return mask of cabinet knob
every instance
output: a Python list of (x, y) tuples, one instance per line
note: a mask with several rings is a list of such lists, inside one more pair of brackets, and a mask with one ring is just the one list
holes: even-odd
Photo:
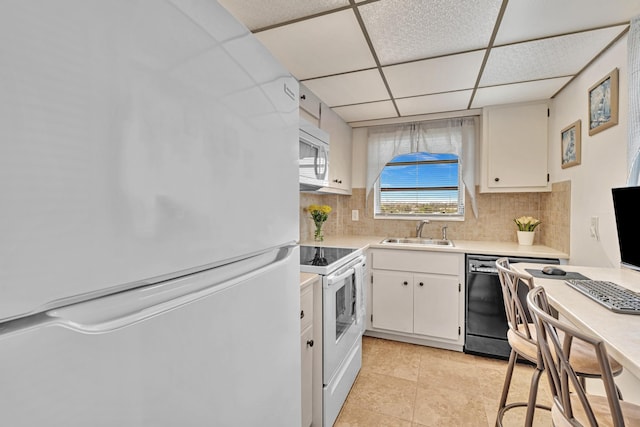
[(307, 342), (307, 346), (309, 347), (313, 347), (314, 343), (314, 341), (312, 340), (308, 340)]
[(300, 315), (300, 319), (303, 319), (305, 314), (304, 313), (303, 309), (302, 311), (301, 309)]
[(403, 285), (407, 286), (409, 284), (407, 283), (409, 282), (405, 281), (404, 280)]
[(306, 98), (306, 95), (303, 94), (299, 97), (303, 100), (307, 99)]
[(419, 286), (424, 286), (424, 283), (423, 282), (419, 282)]
[(500, 178), (497, 177), (495, 178), (494, 179), (495, 182), (499, 182)]

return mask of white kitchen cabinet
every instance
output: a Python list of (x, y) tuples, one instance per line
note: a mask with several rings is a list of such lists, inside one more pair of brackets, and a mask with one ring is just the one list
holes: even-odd
[(305, 116), (304, 118), (313, 123), (318, 124), (318, 120), (320, 119), (320, 106), (321, 102), (319, 98), (310, 90), (302, 83), (300, 83), (299, 90), (300, 104), (299, 104), (301, 116)]
[(322, 189), (321, 191), (327, 193), (343, 194), (350, 195), (352, 191), (352, 128), (338, 115), (332, 110), (324, 104), (321, 103), (320, 128), (329, 133), (330, 137), (329, 160), (329, 186)]
[(482, 140), (481, 145), (480, 192), (529, 192), (550, 191), (550, 185), (548, 181), (548, 102), (535, 102), (530, 103), (503, 105), (482, 108)]
[(421, 343), (462, 351), (463, 339), (464, 311), (463, 279), (464, 275), (464, 254), (432, 251), (390, 250), (372, 250), (372, 283), (370, 288), (371, 308), (371, 328), (370, 335)]
[(458, 339), (460, 331), (459, 325), (460, 312), (459, 297), (462, 289), (458, 275), (447, 276), (441, 275), (422, 274), (414, 276), (414, 296), (413, 301), (414, 307), (414, 334), (436, 337), (454, 341)]
[(316, 357), (316, 342), (314, 326), (314, 287), (319, 287), (319, 278), (305, 282), (301, 288), (300, 301), (300, 319), (301, 333), (300, 337), (301, 355), (301, 390), (302, 412), (302, 427), (309, 427), (312, 423), (313, 412), (314, 360)]
[(302, 400), (302, 427), (309, 427), (312, 422), (312, 406), (313, 402), (312, 397), (312, 377), (313, 355), (313, 349), (311, 343), (313, 343), (313, 329), (310, 327), (301, 334), (301, 349), (302, 357), (301, 361), (302, 365), (302, 392), (301, 396)]
[(374, 270), (373, 275), (373, 283), (372, 308), (373, 312), (372, 323), (373, 327), (400, 332), (413, 333), (413, 300), (414, 294), (413, 275), (409, 273), (390, 271), (380, 271)]

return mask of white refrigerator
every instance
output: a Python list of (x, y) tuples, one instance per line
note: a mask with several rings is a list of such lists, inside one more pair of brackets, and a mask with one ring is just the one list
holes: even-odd
[(261, 44), (214, 0), (15, 0), (0, 3), (0, 426), (300, 426), (300, 406), (298, 195), (298, 84)]

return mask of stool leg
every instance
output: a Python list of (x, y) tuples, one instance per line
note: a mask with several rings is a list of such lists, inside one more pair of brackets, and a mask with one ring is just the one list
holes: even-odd
[(506, 407), (506, 403), (513, 373), (517, 357), (516, 353), (512, 348), (510, 355), (504, 382), (503, 388), (498, 410), (498, 415), (496, 421), (496, 427), (502, 427), (502, 416), (501, 411)]
[(532, 375), (529, 394), (525, 424), (526, 427), (531, 427), (533, 423), (534, 412), (536, 407), (536, 402), (539, 383), (541, 375), (543, 370), (538, 367), (537, 366)]

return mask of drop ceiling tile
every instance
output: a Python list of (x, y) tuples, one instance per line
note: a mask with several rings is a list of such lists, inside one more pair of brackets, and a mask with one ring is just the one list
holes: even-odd
[(634, 0), (608, 0), (604, 2), (600, 0), (538, 0), (534, 1), (509, 1), (495, 41), (497, 45), (567, 33), (629, 22), (630, 18), (640, 14), (640, 1)]
[(378, 70), (376, 69), (369, 70), (304, 81), (304, 85), (308, 88), (325, 103), (331, 107), (368, 102), (385, 100), (389, 99), (389, 95)]
[(332, 110), (340, 116), (346, 123), (367, 120), (371, 120), (387, 118), (394, 118), (398, 116), (392, 102), (393, 101), (381, 101), (379, 102), (375, 102), (331, 108)]
[(454, 111), (467, 109), (470, 99), (472, 90), (463, 90), (465, 91), (450, 92), (446, 93), (414, 97), (409, 98), (397, 99), (396, 103), (402, 116), (407, 116), (432, 113)]
[(595, 56), (623, 31), (624, 26), (613, 27), (556, 37), (492, 48), (481, 79), (481, 86), (488, 86), (563, 76), (572, 75), (579, 71)]
[(382, 68), (393, 95), (398, 98), (418, 95), (422, 95), (473, 88), (477, 79), (484, 55), (486, 50), (481, 50), (463, 54), (447, 56), (421, 61), (412, 62)]
[(562, 77), (558, 78), (496, 86), (481, 88), (477, 90), (472, 103), (472, 108), (479, 108), (492, 105), (497, 105), (539, 100), (549, 99), (569, 81), (572, 77)]
[(256, 33), (260, 40), (283, 64), (299, 80), (329, 75), (349, 71), (375, 67), (375, 62), (365, 39), (362, 33), (352, 10), (346, 10), (341, 12), (334, 13)]
[(218, 0), (223, 6), (239, 20), (245, 24), (249, 29), (253, 30), (301, 18), (307, 16), (328, 11), (349, 5), (349, 0), (325, 0), (303, 1), (279, 0)]
[(458, 52), (484, 48), (489, 42), (502, 1), (496, 0), (475, 1), (461, 0), (385, 0), (366, 4), (358, 7), (381, 64), (385, 65)]

